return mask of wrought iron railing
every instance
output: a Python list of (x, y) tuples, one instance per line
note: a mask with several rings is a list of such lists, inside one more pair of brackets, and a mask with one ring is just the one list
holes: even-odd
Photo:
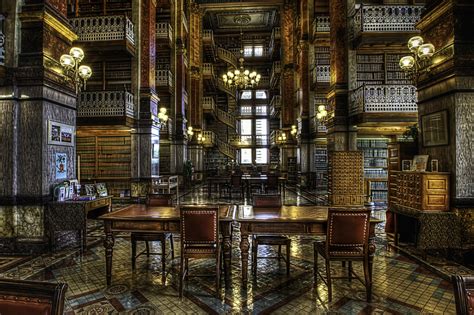
[(5, 60), (5, 37), (4, 26), (5, 16), (1, 14), (0, 15), (0, 65), (4, 65)]
[(270, 80), (272, 84), (273, 84), (276, 79), (278, 78), (281, 73), (281, 61), (276, 61), (274, 62), (272, 67)]
[(417, 100), (416, 87), (412, 85), (363, 85), (350, 93), (350, 115), (366, 112), (417, 112)]
[(330, 21), (329, 16), (315, 16), (314, 20), (313, 21), (313, 33), (330, 32)]
[(217, 49), (217, 54), (218, 58), (228, 63), (234, 67), (235, 68), (239, 67), (238, 66), (238, 59), (235, 54), (232, 51), (219, 47)]
[(282, 100), (281, 95), (274, 95), (270, 103), (270, 113), (272, 116), (277, 114), (280, 111), (281, 107)]
[(362, 32), (416, 32), (415, 24), (419, 21), (423, 9), (423, 5), (365, 5), (361, 4), (359, 8), (355, 13), (354, 18), (354, 31), (356, 36)]
[(330, 81), (330, 65), (317, 65), (312, 69), (312, 73), (313, 83), (329, 83)]
[(77, 113), (78, 117), (112, 117), (123, 116), (134, 117), (134, 111), (133, 94), (123, 91), (98, 91), (96, 92), (82, 92), (79, 94), (78, 107), (78, 111)]
[(109, 16), (101, 16), (89, 17), (71, 18), (70, 20), (75, 32), (78, 36), (78, 41), (98, 41), (127, 40), (132, 44), (134, 44), (134, 26), (132, 22), (128, 17), (119, 15), (113, 15)]

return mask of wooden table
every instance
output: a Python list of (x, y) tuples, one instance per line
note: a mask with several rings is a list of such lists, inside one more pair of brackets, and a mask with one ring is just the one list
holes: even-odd
[[(114, 233), (119, 232), (153, 232), (180, 233), (180, 213), (177, 207), (149, 207), (139, 204), (134, 204), (122, 209), (106, 214), (99, 218), (104, 220), (106, 238), (104, 244), (106, 255), (106, 277), (107, 285), (111, 284), (112, 261), (114, 241)], [(227, 280), (230, 275), (231, 251), (231, 224), (235, 217), (235, 207), (228, 205), (224, 205), (219, 207), (219, 213), (220, 231), (223, 237), (224, 260)]]
[(212, 190), (213, 187), (216, 187), (216, 190), (219, 194), (220, 197), (220, 185), (225, 184), (229, 184), (231, 181), (231, 177), (227, 176), (212, 176), (207, 178), (208, 190), (208, 197), (210, 197)]
[(111, 212), (112, 200), (112, 196), (107, 197), (99, 197), (93, 200), (69, 200), (62, 202), (52, 202), (48, 203), (48, 207), (46, 213), (46, 219), (50, 250), (53, 250), (55, 239), (55, 232), (60, 231), (79, 231), (81, 240), (81, 255), (87, 244), (87, 218), (97, 219), (101, 215), (108, 212)]
[[(240, 223), (241, 242), (240, 245), (242, 265), (242, 282), (246, 285), (248, 278), (248, 269), (249, 243), (248, 236), (252, 234), (277, 235), (289, 234), (294, 235), (310, 234), (319, 235), (326, 235), (327, 218), (328, 210), (328, 206), (283, 206), (279, 208), (255, 208), (251, 206), (244, 205), (236, 206), (236, 221)], [(370, 258), (369, 269), (372, 273), (372, 263), (375, 246), (373, 239), (375, 235), (375, 225), (383, 220), (371, 219), (369, 242)]]

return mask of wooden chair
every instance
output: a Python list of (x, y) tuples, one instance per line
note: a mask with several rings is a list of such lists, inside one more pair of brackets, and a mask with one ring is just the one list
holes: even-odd
[(185, 278), (187, 279), (189, 270), (188, 265), (189, 259), (215, 259), (216, 269), (216, 290), (217, 296), (219, 296), (220, 284), (220, 270), (221, 249), (219, 239), (219, 206), (180, 206), (181, 228), (181, 261), (179, 281), (179, 295), (181, 299), (183, 295), (183, 282)]
[(65, 295), (68, 285), (63, 283), (54, 283), (33, 281), (6, 279), (0, 279), (0, 314), (17, 314), (40, 315), (58, 315), (63, 314)]
[(455, 301), (456, 307), (456, 313), (460, 315), (470, 315), (474, 314), (474, 276), (468, 276), (452, 275), (451, 278), (453, 284)]
[[(135, 269), (136, 259), (145, 252), (148, 258), (151, 255), (162, 255), (162, 279), (164, 284), (166, 277), (165, 271), (166, 261), (166, 240), (169, 240), (170, 244), (170, 248), (171, 258), (174, 259), (174, 246), (172, 234), (168, 233), (140, 232), (131, 232), (132, 258), (132, 269)], [(147, 207), (168, 206), (172, 206), (172, 202), (173, 194), (148, 194), (147, 196), (146, 203)], [(161, 244), (161, 253), (150, 253), (149, 244), (150, 241), (159, 241)], [(145, 241), (146, 249), (140, 253), (136, 254), (136, 247), (137, 241)]]
[[(253, 235), (252, 242), (252, 270), (255, 277), (257, 270), (257, 258), (277, 258), (279, 261), (282, 257), (286, 264), (286, 272), (288, 276), (290, 272), (290, 253), (291, 239), (285, 236), (281, 235)], [(281, 198), (280, 194), (255, 194), (253, 197), (253, 202), (254, 212), (258, 212), (259, 208), (264, 211), (274, 207), (279, 209), (282, 205)], [(258, 249), (258, 245), (278, 245), (278, 257), (257, 257)], [(282, 255), (281, 250), (282, 245), (286, 246), (286, 258)]]
[[(342, 277), (331, 277), (330, 270), (330, 261), (348, 261), (348, 278), (350, 282), (353, 275), (366, 286), (367, 302), (371, 301), (372, 282), (369, 267), (369, 251), (368, 247), (370, 216), (370, 210), (363, 209), (359, 210), (329, 209), (328, 214), (326, 240), (314, 243), (314, 284), (317, 285), (318, 274), (328, 287), (328, 301), (332, 300), (332, 279)], [(365, 281), (352, 271), (352, 261), (361, 261), (363, 265)], [(318, 254), (322, 256), (326, 262), (326, 281), (318, 270)]]

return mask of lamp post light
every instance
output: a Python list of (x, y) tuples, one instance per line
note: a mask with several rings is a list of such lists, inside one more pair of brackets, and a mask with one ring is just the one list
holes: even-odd
[(76, 95), (80, 92), (82, 88), (86, 89), (86, 84), (87, 80), (91, 77), (92, 71), (90, 67), (86, 65), (80, 65), (85, 55), (82, 49), (77, 47), (72, 47), (69, 52), (69, 54), (63, 54), (60, 58), (60, 63), (64, 70), (64, 75), (65, 80), (74, 82), (75, 88)]
[(433, 44), (429, 43), (424, 43), (424, 39), (420, 36), (416, 36), (409, 39), (407, 44), (410, 51), (412, 55), (405, 56), (400, 59), (399, 64), (400, 68), (406, 72), (413, 80), (415, 85), (417, 85), (419, 77), (422, 73), (430, 70), (429, 66), (431, 62), (431, 58), (435, 52), (435, 48)]

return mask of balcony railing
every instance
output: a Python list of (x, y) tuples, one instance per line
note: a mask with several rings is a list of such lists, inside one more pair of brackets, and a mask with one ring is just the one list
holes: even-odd
[(270, 143), (270, 137), (267, 135), (236, 135), (232, 137), (231, 142), (234, 146), (241, 147), (249, 146), (262, 145), (262, 146), (271, 144)]
[(281, 102), (282, 100), (281, 95), (274, 95), (270, 103), (270, 113), (272, 116), (277, 114), (280, 111), (281, 107)]
[(273, 64), (271, 72), (271, 85), (274, 85), (276, 80), (278, 79), (281, 72), (281, 61), (274, 61)]
[(211, 63), (203, 63), (203, 76), (210, 76), (215, 77), (213, 64)]
[(122, 91), (98, 91), (96, 92), (83, 92), (79, 94), (78, 110), (77, 117), (110, 117), (125, 116), (133, 118), (134, 116), (133, 94)]
[(186, 15), (184, 11), (182, 11), (181, 13), (183, 27), (184, 27), (186, 32), (188, 33), (189, 32), (188, 27), (188, 20)]
[(202, 102), (203, 110), (213, 112), (215, 112), (216, 108), (216, 103), (213, 97), (203, 97)]
[(229, 95), (235, 98), (236, 94), (236, 90), (235, 87), (233, 87), (231, 88), (226, 85), (221, 78), (218, 78), (218, 88), (223, 91), (227, 93)]
[(202, 131), (201, 134), (204, 138), (205, 140), (200, 143), (204, 145), (205, 146), (212, 146), (216, 145), (216, 141), (217, 137), (215, 133), (212, 131)]
[(225, 111), (218, 108), (216, 110), (218, 120), (222, 122), (232, 128), (236, 128), (236, 121), (235, 116)]
[(213, 31), (211, 30), (205, 29), (207, 30), (203, 30), (203, 43), (206, 44), (210, 44), (211, 46), (215, 46), (214, 38), (213, 33)]
[(4, 24), (5, 16), (1, 14), (0, 15), (0, 65), (4, 66), (5, 52), (5, 37)]
[(126, 40), (133, 44), (134, 44), (134, 26), (131, 20), (127, 16), (114, 15), (112, 16), (102, 16), (90, 17), (72, 18), (70, 20), (75, 32), (78, 36), (78, 40), (92, 42), (101, 41)]
[(156, 86), (159, 87), (173, 87), (173, 81), (174, 81), (173, 77), (173, 73), (169, 70), (157, 70), (156, 73)]
[(261, 76), (261, 78), (257, 86), (258, 87), (264, 88), (268, 88), (270, 85), (270, 77), (266, 76)]
[(188, 94), (188, 93), (185, 89), (183, 92), (183, 100), (185, 104), (189, 104), (188, 101), (189, 101)]
[(312, 69), (312, 73), (313, 83), (329, 83), (330, 81), (330, 65), (317, 65)]
[(363, 85), (350, 94), (350, 115), (353, 115), (365, 112), (375, 113), (376, 112), (417, 112), (417, 102), (416, 87), (412, 85)]
[(238, 59), (235, 54), (231, 51), (223, 48), (218, 47), (217, 50), (217, 54), (218, 58), (228, 63), (234, 67), (235, 68), (239, 67), (238, 66)]
[(330, 21), (329, 16), (316, 16), (313, 21), (313, 33), (319, 33), (326, 32), (330, 32)]
[(365, 5), (361, 4), (354, 17), (354, 31), (356, 36), (363, 32), (416, 32), (415, 24), (420, 20), (420, 17), (424, 7), (420, 5), (401, 5), (397, 6), (383, 5)]
[(173, 41), (173, 30), (172, 26), (168, 23), (156, 23), (156, 38), (159, 39), (168, 39), (171, 44)]
[(272, 53), (274, 49), (277, 41), (279, 41), (281, 37), (281, 29), (280, 27), (277, 27), (273, 28), (271, 36), (269, 46)]

